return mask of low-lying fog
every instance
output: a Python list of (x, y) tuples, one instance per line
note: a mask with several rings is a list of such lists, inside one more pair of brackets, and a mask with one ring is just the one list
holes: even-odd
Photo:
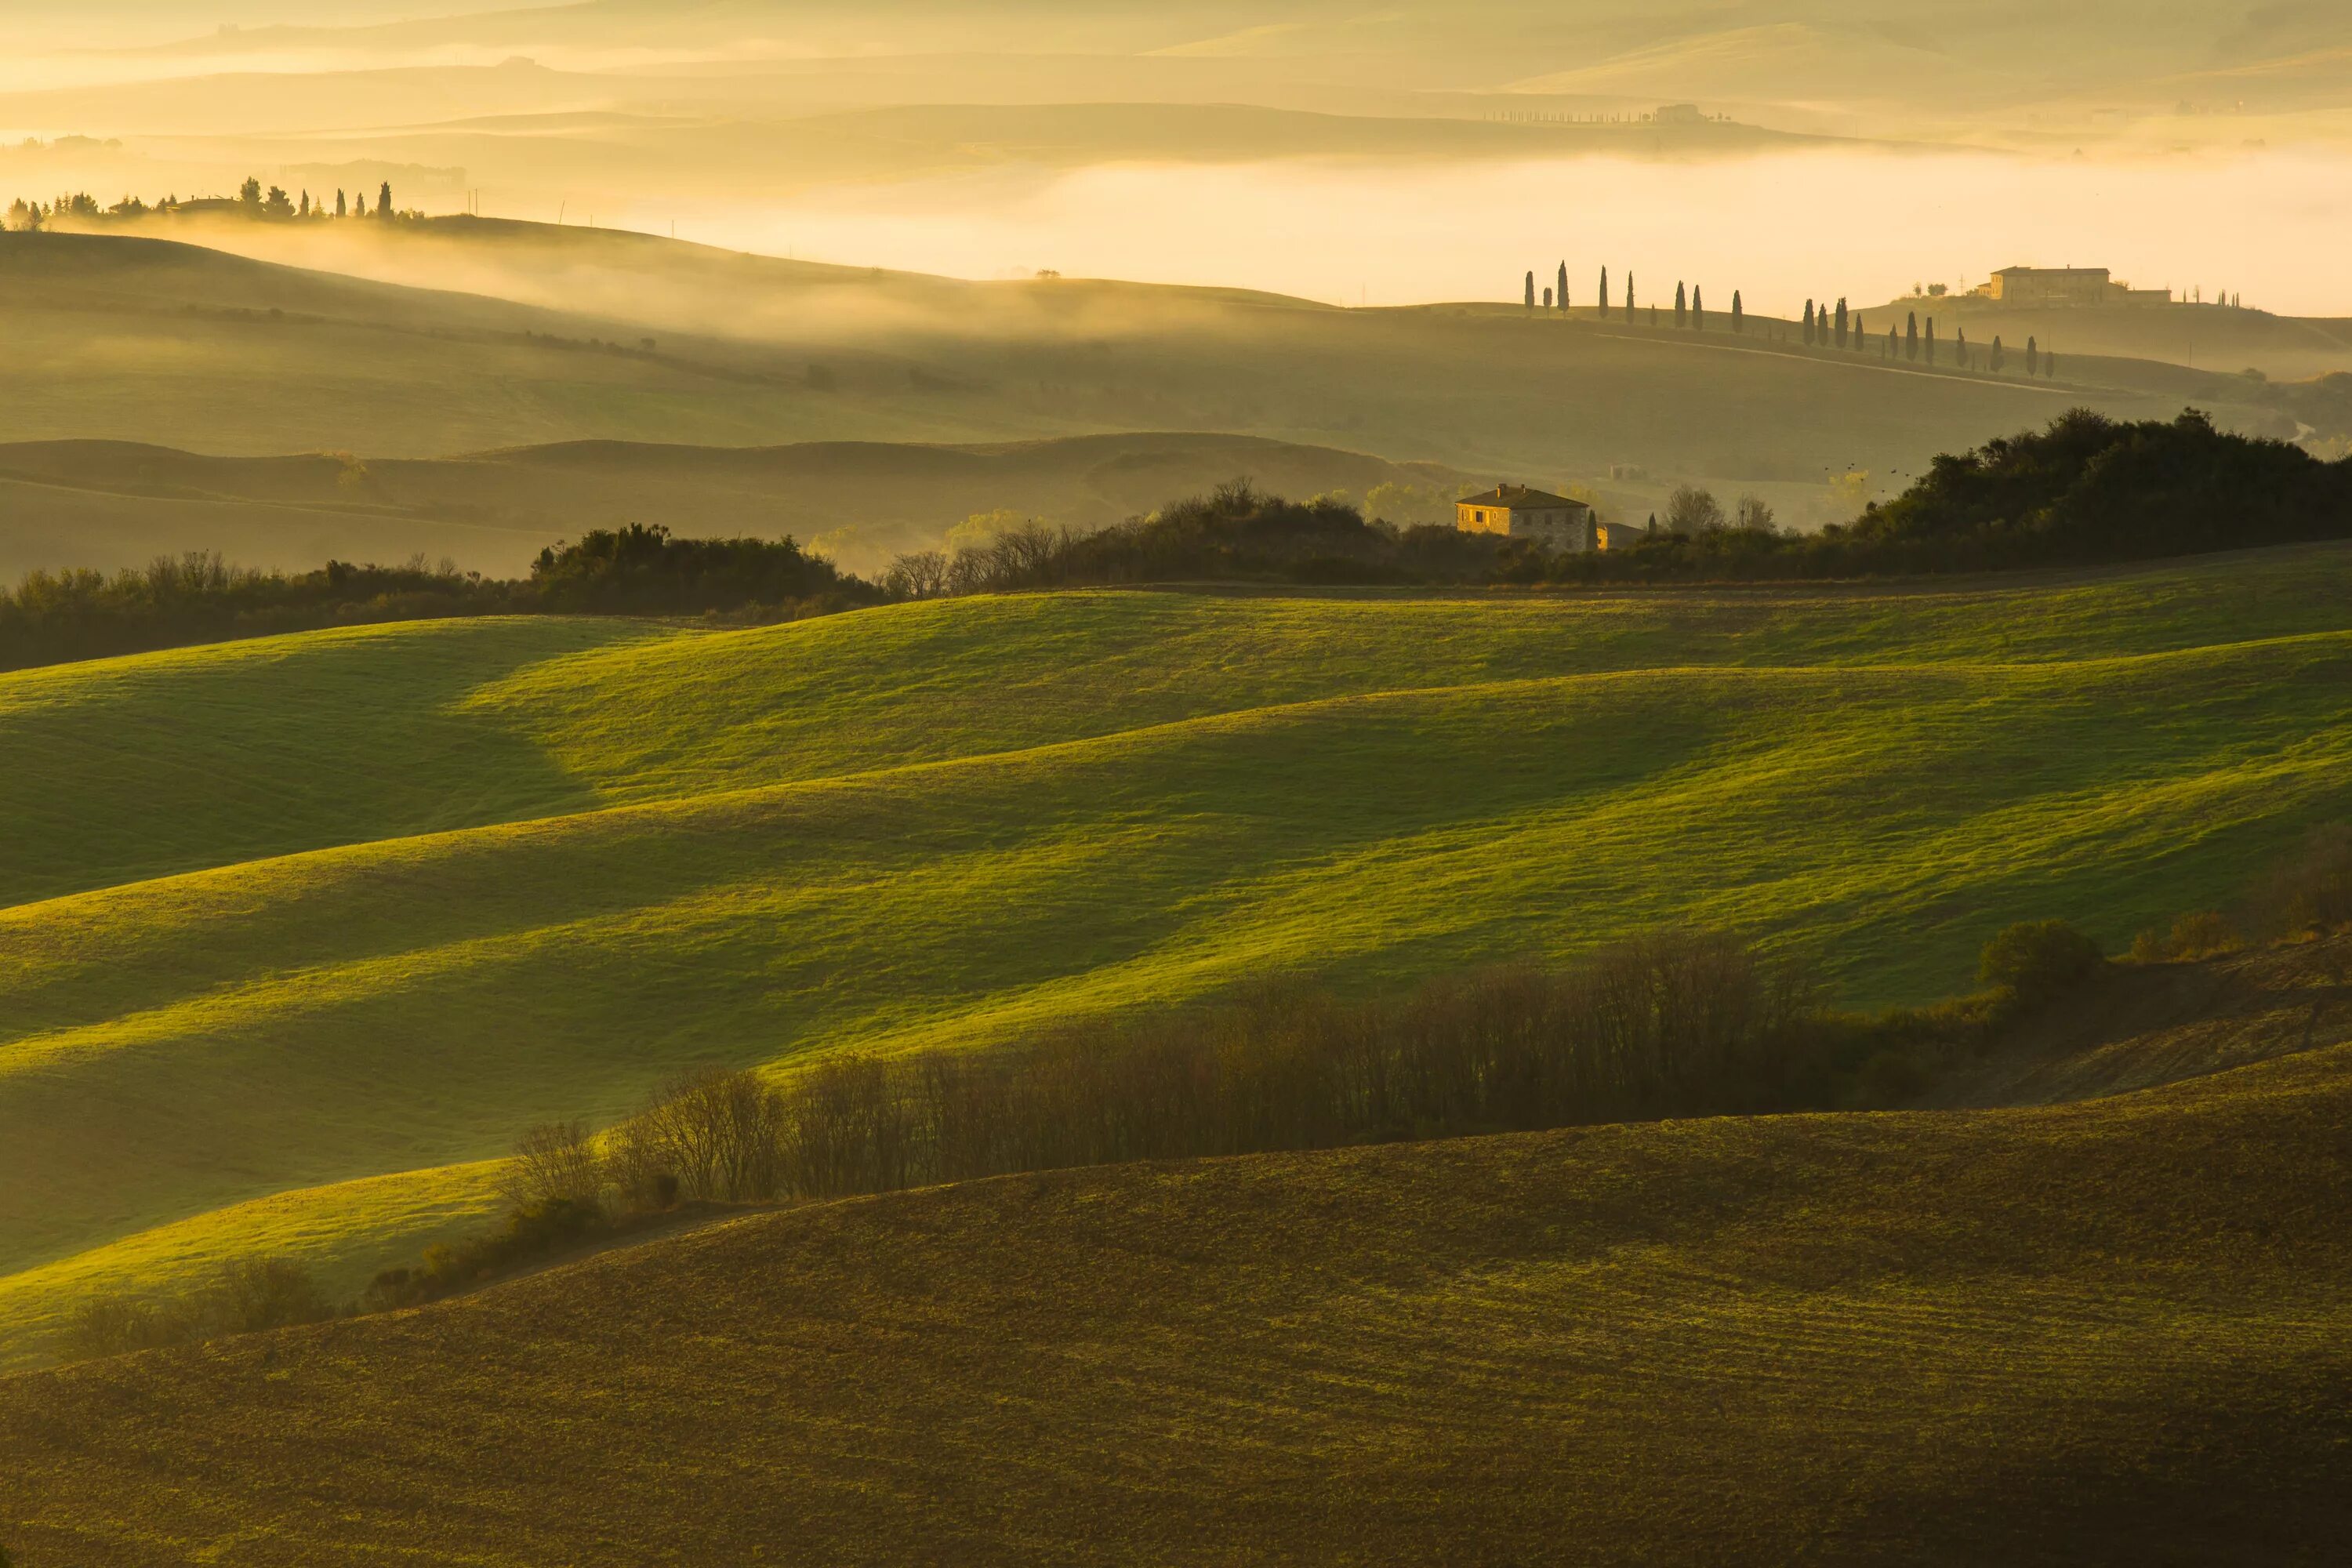
[(1618, 303), (1630, 268), (1642, 302), (1670, 305), (1677, 279), (1702, 284), (1710, 309), (1727, 310), (1735, 288), (1750, 311), (1794, 316), (1811, 296), (1883, 301), (1922, 283), (1970, 287), (2002, 265), (2105, 266), (2137, 286), (2242, 294), (2246, 304), (2288, 314), (2352, 314), (2341, 258), (2352, 248), (2352, 204), (2345, 163), (2322, 153), (2252, 148), (2237, 154), (2138, 161), (1797, 152), (1701, 163), (1658, 163), (1597, 157), (1522, 163), (1101, 165), (1048, 176), (1025, 173), (824, 190), (778, 206), (648, 200), (625, 204), (597, 220), (758, 252), (984, 279), (1051, 268), (1067, 275), (1255, 288), (1345, 304), (1516, 298), (1530, 268), (1542, 289), (1566, 260), (1572, 303), (1589, 306), (1604, 263)]

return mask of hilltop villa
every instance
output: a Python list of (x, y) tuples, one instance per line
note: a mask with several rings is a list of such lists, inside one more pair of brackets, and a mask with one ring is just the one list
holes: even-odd
[(2170, 304), (2169, 289), (2137, 289), (2112, 279), (2108, 268), (2044, 268), (2011, 267), (1994, 273), (1989, 281), (1972, 293), (2014, 308), (2134, 306)]
[(1498, 485), (1496, 489), (1457, 502), (1457, 530), (1535, 540), (1549, 547), (1576, 553), (1606, 547), (1597, 530), (1593, 509), (1584, 502), (1517, 485)]

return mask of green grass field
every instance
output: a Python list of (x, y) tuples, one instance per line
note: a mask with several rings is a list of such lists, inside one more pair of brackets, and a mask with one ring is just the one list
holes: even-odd
[(2352, 802), (2351, 550), (2321, 546), (2103, 574), (1898, 590), (1633, 593), (1580, 596), (1086, 593), (917, 604), (753, 631), (550, 618), (407, 625), (249, 642), (0, 677), (0, 1354), (26, 1360), (85, 1289), (163, 1286), (219, 1256), (264, 1247), (316, 1261), (343, 1288), (488, 1202), (478, 1169), (535, 1120), (618, 1115), (683, 1063), (784, 1064), (815, 1050), (987, 1045), (1070, 1016), (1175, 1005), (1276, 971), (1370, 991), (1463, 963), (1580, 951), (1657, 923), (1721, 924), (1813, 956), (1852, 1001), (1923, 1000), (1964, 987), (1982, 938), (2008, 920), (2063, 914), (2118, 944), (2141, 923), (2225, 898), (2252, 865)]
[(410, 1312), (0, 1381), (1, 1506), (27, 1563), (1484, 1563), (2323, 1564), (2352, 1529), (2347, 1121), (2352, 1114), (2352, 1046), (2335, 1046), (2122, 1097), (2023, 1110), (1722, 1119), (1014, 1177), (755, 1215)]

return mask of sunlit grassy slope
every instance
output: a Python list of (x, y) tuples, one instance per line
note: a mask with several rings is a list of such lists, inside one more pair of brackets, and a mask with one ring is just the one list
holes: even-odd
[(2341, 1217), (2351, 1195), (2352, 1047), (2335, 1047), (2118, 1099), (2037, 1110), (1719, 1120), (1019, 1177), (763, 1215), (604, 1257), (436, 1308), (0, 1382), (0, 1508), (29, 1560), (113, 1564), (461, 1559), (468, 1563), (1718, 1563), (2323, 1564), (2352, 1539), (2352, 1252)]
[(1568, 954), (1663, 921), (1727, 925), (1813, 954), (1853, 999), (1926, 998), (1966, 984), (1975, 946), (2009, 919), (2064, 914), (2118, 942), (2143, 921), (2227, 894), (2255, 858), (2352, 803), (2352, 551), (2320, 547), (2084, 577), (1925, 590), (1454, 598), (1097, 593), (914, 605), (762, 630), (714, 632), (606, 622), (486, 621), (320, 634), (0, 677), (0, 981), (1, 1332), (20, 1354), (70, 1299), (18, 1271), (85, 1281), (256, 1245), (298, 1228), (271, 1195), (414, 1171), (413, 1189), (339, 1190), (350, 1227), (311, 1226), (296, 1247), (349, 1279), (481, 1199), (442, 1168), (494, 1156), (530, 1121), (617, 1114), (682, 1062), (775, 1063), (817, 1049), (983, 1044), (1073, 1015), (1179, 1003), (1274, 969), (1375, 989), (1433, 970), (1528, 953)]

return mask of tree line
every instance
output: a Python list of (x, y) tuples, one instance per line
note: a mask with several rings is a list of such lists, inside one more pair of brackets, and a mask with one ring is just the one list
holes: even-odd
[(103, 205), (87, 191), (61, 194), (47, 203), (15, 198), (5, 213), (5, 227), (21, 234), (44, 231), (64, 219), (84, 225), (200, 213), (226, 213), (257, 221), (289, 223), (350, 218), (415, 222), (424, 218), (421, 211), (396, 207), (390, 180), (381, 181), (372, 212), (366, 190), (334, 192), (331, 209), (323, 193), (316, 200), (306, 187), (295, 195), (274, 184), (265, 186), (258, 177), (248, 176), (235, 197), (187, 198), (170, 194), (151, 204), (128, 193), (112, 205)]
[(1728, 510), (1707, 490), (1685, 485), (1669, 497), (1664, 523), (1605, 551), (1570, 552), (1435, 522), (1399, 527), (1330, 496), (1291, 501), (1240, 480), (1098, 531), (1019, 524), (957, 550), (901, 554), (876, 584), (845, 572), (792, 540), (677, 538), (658, 525), (594, 531), (542, 552), (526, 579), (495, 580), (415, 560), (398, 567), (337, 563), (297, 575), (237, 568), (205, 552), (158, 559), (140, 570), (35, 572), (0, 596), (0, 669), (343, 625), (487, 614), (575, 613), (713, 616), (750, 622), (797, 619), (898, 600), (1072, 587), (1211, 581), (1306, 584), (1465, 585), (1858, 577), (2123, 561), (2352, 536), (2352, 458), (2325, 463), (2293, 444), (2222, 433), (2194, 409), (2171, 421), (2124, 423), (2076, 409), (2045, 427), (1940, 458), (1903, 494), (1808, 536), (1780, 528), (1769, 504), (1744, 496)]
[(461, 572), (450, 561), (428, 567), (421, 556), (399, 567), (331, 562), (317, 571), (291, 574), (236, 567), (215, 552), (192, 552), (109, 574), (88, 569), (30, 573), (14, 590), (0, 590), (0, 668), (17, 668), (175, 647), (352, 625), (496, 614), (579, 613), (722, 616), (747, 621), (791, 620), (879, 603), (882, 591), (803, 549), (793, 539), (679, 539), (661, 526), (632, 525), (592, 531), (542, 551), (525, 579), (503, 580)]
[(1261, 492), (1243, 480), (1093, 533), (1030, 523), (956, 552), (925, 552), (898, 557), (882, 584), (895, 597), (1206, 580), (1321, 584), (1472, 584), (1792, 579), (1941, 573), (2132, 560), (2352, 536), (2352, 459), (2326, 463), (2290, 443), (2224, 433), (2195, 409), (2171, 421), (2120, 422), (2078, 408), (2035, 430), (1940, 458), (1904, 494), (1811, 535), (1780, 529), (1768, 503), (1745, 496), (1728, 511), (1710, 491), (1685, 484), (1669, 497), (1663, 523), (1604, 551), (1557, 552), (1534, 542), (1427, 524), (1399, 528), (1330, 497), (1298, 502)]

